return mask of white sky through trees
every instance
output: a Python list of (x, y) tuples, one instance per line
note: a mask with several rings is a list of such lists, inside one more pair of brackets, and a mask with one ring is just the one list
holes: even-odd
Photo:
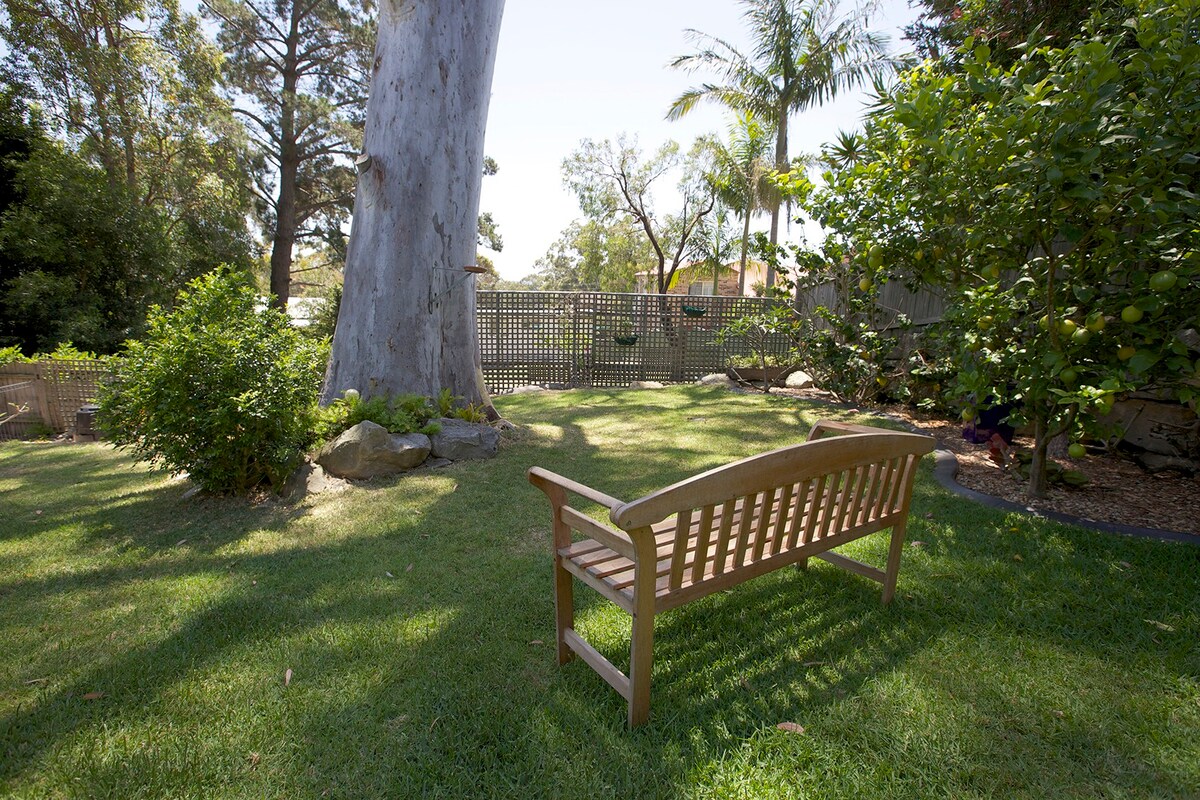
[[(505, 243), (502, 253), (488, 253), (503, 278), (514, 280), (527, 275), (565, 227), (581, 215), (574, 197), (563, 188), (560, 164), (585, 139), (614, 138), (623, 131), (637, 136), (641, 147), (650, 152), (671, 137), (686, 149), (698, 135), (715, 131), (725, 138), (729, 118), (716, 104), (705, 104), (677, 123), (664, 120), (669, 104), (683, 91), (715, 76), (668, 69), (671, 58), (696, 50), (684, 37), (686, 27), (726, 39), (744, 52), (748, 50), (741, 5), (733, 0), (507, 0), (499, 41), (485, 149), (499, 163), (500, 173), (483, 180), (481, 211), (491, 211)], [(792, 153), (815, 152), (839, 131), (860, 128), (864, 94), (847, 92), (837, 100), (793, 118), (789, 136)], [(871, 28), (891, 35), (893, 51), (910, 50), (902, 31), (919, 13), (904, 0), (883, 0)], [(786, 241), (800, 234), (794, 229)]]

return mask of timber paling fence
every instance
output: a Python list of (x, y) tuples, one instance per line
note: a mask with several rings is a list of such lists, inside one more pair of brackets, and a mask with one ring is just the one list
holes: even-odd
[(103, 361), (48, 359), (31, 363), (13, 363), (0, 366), (0, 419), (12, 418), (0, 425), (0, 440), (27, 437), (39, 429), (48, 428), (56, 433), (73, 432), (79, 407), (97, 400), (100, 382), (110, 373), (109, 368)]
[[(912, 326), (924, 327), (940, 321), (944, 315), (946, 303), (943, 297), (935, 291), (925, 288), (910, 291), (900, 280), (886, 282), (879, 290), (875, 305), (876, 330), (889, 330), (899, 327), (899, 316), (903, 315)], [(826, 282), (801, 289), (795, 305), (801, 315), (811, 320), (817, 329), (829, 327), (827, 322), (815, 314), (816, 307), (824, 307), (842, 314), (846, 313), (845, 303), (834, 283)]]
[[(522, 385), (538, 384), (555, 388), (601, 388), (626, 386), (634, 381), (690, 382), (711, 373), (725, 370), (729, 357), (752, 354), (747, 342), (732, 337), (723, 343), (717, 341), (717, 331), (741, 317), (767, 311), (781, 301), (753, 298), (713, 296), (551, 292), (483, 291), (476, 295), (482, 371), (491, 392), (500, 394)], [(787, 336), (771, 336), (767, 352), (784, 355), (793, 345)]]

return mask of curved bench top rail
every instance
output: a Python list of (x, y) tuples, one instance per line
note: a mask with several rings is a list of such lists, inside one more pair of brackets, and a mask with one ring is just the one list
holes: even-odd
[(650, 526), (677, 512), (719, 504), (759, 492), (868, 464), (880, 463), (902, 456), (921, 456), (932, 451), (935, 441), (932, 437), (901, 432), (871, 432), (842, 435), (796, 444), (734, 462), (684, 480), (634, 501), (612, 508), (610, 520), (621, 529), (630, 530)]

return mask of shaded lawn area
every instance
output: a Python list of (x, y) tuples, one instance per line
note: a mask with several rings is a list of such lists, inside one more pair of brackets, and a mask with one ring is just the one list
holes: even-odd
[[(685, 386), (657, 392), (583, 391), (501, 398), (501, 410), (522, 428), (495, 460), (368, 483), (291, 506), (220, 499), (181, 500), (184, 485), (147, 472), (106, 447), (6, 443), (0, 455), (0, 797), (882, 797), (1195, 797), (1200, 785), (1200, 547), (1122, 539), (976, 507), (937, 488), (928, 458), (921, 471), (897, 601), (882, 608), (878, 585), (818, 561), (806, 573), (787, 568), (658, 618), (651, 722), (631, 733), (624, 728), (624, 701), (580, 661), (559, 669), (554, 660), (548, 505), (523, 474), (537, 463), (627, 500), (704, 468), (801, 439), (814, 419), (839, 413), (791, 400)], [(611, 660), (627, 665), (628, 617), (580, 588), (578, 626)], [(887, 548), (884, 533), (846, 547), (846, 552), (881, 565)], [(804, 733), (780, 731), (779, 722), (798, 722)]]

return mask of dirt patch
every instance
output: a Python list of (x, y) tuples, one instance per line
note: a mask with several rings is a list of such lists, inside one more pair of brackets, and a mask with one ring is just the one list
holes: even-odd
[[(955, 453), (959, 466), (956, 482), (970, 489), (1041, 511), (1053, 511), (1091, 520), (1200, 535), (1200, 476), (1188, 476), (1172, 471), (1151, 474), (1133, 462), (1115, 455), (1090, 455), (1080, 460), (1060, 459), (1061, 466), (1082, 472), (1090, 482), (1081, 488), (1054, 487), (1044, 500), (1032, 500), (1024, 494), (1024, 485), (991, 460), (986, 445), (970, 443), (962, 437), (963, 423), (934, 417), (904, 406), (890, 406), (877, 411), (904, 421), (938, 440), (938, 447)], [(776, 390), (780, 393), (826, 401), (831, 398), (825, 393), (806, 391)], [(1013, 444), (1027, 450), (1032, 448), (1032, 439), (1018, 437)]]

